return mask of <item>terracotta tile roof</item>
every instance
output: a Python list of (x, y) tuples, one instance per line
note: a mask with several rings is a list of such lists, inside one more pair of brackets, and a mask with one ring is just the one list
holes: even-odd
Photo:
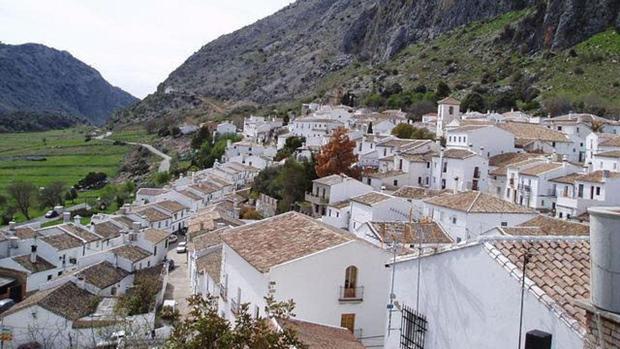
[(450, 96), (438, 101), (437, 103), (440, 104), (460, 105), (461, 102), (457, 99)]
[(398, 156), (411, 162), (429, 162), (433, 159), (431, 158), (439, 153), (432, 151), (424, 153), (417, 153), (399, 152)]
[(81, 247), (83, 245), (83, 241), (67, 233), (63, 233), (59, 233), (40, 237), (39, 239), (50, 245), (58, 250), (65, 250), (73, 248)]
[(615, 150), (613, 151), (607, 151), (598, 153), (593, 156), (597, 157), (605, 157), (616, 158), (620, 158), (620, 150)]
[(454, 194), (436, 197), (425, 200), (425, 202), (432, 205), (444, 207), (460, 211), (471, 213), (515, 213), (519, 214), (534, 213), (535, 211), (495, 197), (488, 194), (475, 191), (469, 191)]
[(620, 172), (614, 172), (602, 170), (598, 170), (590, 173), (579, 176), (575, 181), (589, 182), (600, 183), (604, 183), (606, 179), (616, 179), (620, 178)]
[(70, 223), (71, 224), (64, 224), (60, 226), (59, 227), (78, 237), (88, 243), (99, 240), (101, 240), (101, 238), (95, 234), (92, 233), (86, 229), (75, 225)]
[[(590, 299), (590, 243), (586, 240), (551, 239), (547, 240), (499, 240), (491, 244), (519, 270), (523, 268), (523, 254), (528, 250), (533, 253), (527, 265), (526, 275), (535, 285), (535, 290), (532, 286), (529, 291), (534, 293), (538, 299), (550, 308), (557, 304), (562, 312), (577, 321), (577, 328), (585, 329), (585, 310), (578, 307), (573, 306), (572, 302), (577, 299)], [(501, 261), (496, 258), (501, 264), (505, 263)]]
[(138, 262), (152, 255), (147, 251), (137, 246), (131, 245), (122, 245), (111, 250), (112, 253), (118, 256), (128, 260), (134, 263)]
[(378, 236), (381, 242), (388, 244), (395, 240), (403, 244), (415, 244), (419, 243), (428, 244), (445, 244), (454, 242), (441, 228), (436, 222), (428, 223), (388, 222), (368, 222)]
[(517, 163), (511, 164), (505, 166), (499, 167), (491, 171), (490, 170), (490, 175), (497, 176), (506, 176), (508, 168), (524, 168), (531, 165), (541, 162), (543, 160), (536, 158), (530, 158), (532, 159), (525, 160)]
[(222, 248), (221, 246), (211, 251), (206, 254), (196, 259), (196, 267), (199, 272), (205, 271), (216, 283), (220, 282), (221, 271), (222, 257)]
[(541, 157), (541, 154), (527, 153), (506, 153), (502, 154), (495, 155), (489, 158), (489, 166), (496, 167), (500, 167), (509, 165), (517, 163), (533, 158)]
[(574, 184), (575, 182), (582, 174), (578, 173), (572, 173), (565, 176), (562, 176), (550, 179), (549, 181), (554, 182), (566, 184)]
[(219, 229), (216, 230), (205, 232), (192, 238), (191, 242), (194, 250), (199, 251), (215, 246), (222, 244), (222, 239), (221, 234), (225, 230)]
[(37, 255), (36, 259), (36, 263), (32, 263), (30, 260), (30, 255), (23, 255), (19, 256), (12, 257), (13, 261), (14, 261), (32, 273), (35, 273), (45, 271), (56, 268), (55, 266), (43, 258)]
[(105, 239), (112, 239), (120, 236), (121, 232), (123, 229), (119, 227), (115, 224), (110, 221), (107, 221), (95, 224), (94, 225), (95, 233), (101, 236)]
[(189, 187), (204, 194), (210, 194), (220, 190), (220, 187), (207, 183), (202, 183), (198, 184), (192, 185)]
[(144, 239), (154, 244), (156, 244), (166, 239), (171, 235), (169, 232), (163, 230), (157, 229), (149, 228), (147, 229), (146, 229), (142, 232)]
[(78, 287), (72, 282), (68, 282), (60, 286), (42, 291), (38, 291), (13, 307), (1, 315), (4, 317), (32, 306), (37, 305), (53, 313), (71, 320), (76, 320), (94, 312), (98, 303), (98, 297)]
[[(466, 149), (450, 148), (445, 150), (444, 150), (443, 154), (444, 158), (460, 159), (464, 159), (477, 155), (475, 152)], [(437, 157), (437, 155), (434, 156)]]
[(137, 215), (144, 216), (148, 221), (153, 222), (161, 221), (172, 218), (169, 214), (164, 213), (152, 207), (148, 207), (143, 209), (138, 209), (136, 212)]
[[(244, 222), (238, 219), (232, 217), (227, 214), (222, 207), (222, 202), (210, 205), (205, 208), (199, 210), (188, 222), (188, 236), (196, 236), (197, 233), (223, 228), (225, 226), (239, 226), (244, 224)], [(230, 207), (231, 211), (232, 207)]]
[(563, 235), (582, 236), (589, 236), (589, 225), (585, 224), (572, 222), (543, 215), (538, 215), (538, 216), (530, 220), (519, 225), (519, 227), (538, 227), (543, 234), (544, 235), (554, 235), (559, 236)]
[(599, 142), (599, 146), (618, 147), (620, 147), (620, 135), (618, 135), (603, 133), (605, 134), (599, 134), (599, 138), (600, 138)]
[(448, 129), (448, 133), (464, 133), (477, 130), (488, 127), (492, 126), (490, 125), (482, 123), (478, 124), (473, 124), (460, 126), (452, 129)]
[(184, 205), (182, 205), (182, 204), (172, 200), (165, 200), (167, 201), (163, 201), (155, 203), (154, 204), (168, 211), (174, 213), (187, 209), (189, 208)]
[(402, 171), (393, 170), (389, 171), (383, 172), (378, 172), (366, 173), (362, 176), (365, 176), (371, 178), (382, 179), (400, 176), (404, 175), (406, 174)]
[(348, 177), (344, 175), (343, 175), (336, 174), (324, 177), (313, 180), (313, 182), (326, 185), (331, 185), (338, 184), (344, 181)]
[(350, 206), (350, 200), (345, 200), (347, 201), (342, 201), (333, 203), (328, 205), (328, 206), (333, 208), (340, 209), (345, 208)]
[(279, 325), (287, 329), (295, 331), (300, 341), (304, 343), (309, 349), (361, 349), (365, 348), (348, 329), (318, 324), (290, 318), (286, 320), (282, 319), (277, 320)]
[(410, 145), (411, 145), (416, 142), (417, 142), (417, 140), (405, 139), (395, 138), (391, 138), (377, 144), (377, 147), (381, 146), (382, 147), (404, 147)]
[(137, 190), (137, 195), (154, 196), (155, 196), (166, 193), (169, 191), (164, 189), (158, 188), (141, 188)]
[(33, 229), (29, 227), (17, 227), (15, 230), (15, 236), (19, 238), (20, 239), (30, 239), (35, 237), (37, 232)]
[(123, 225), (127, 228), (133, 228), (133, 226), (134, 220), (133, 220), (128, 217), (124, 215), (119, 215), (121, 216), (114, 217), (112, 220), (119, 223)]
[(372, 206), (378, 203), (391, 199), (392, 197), (382, 193), (378, 192), (370, 192), (353, 198), (352, 197), (351, 201), (360, 203), (368, 206)]
[(78, 277), (83, 277), (86, 282), (100, 289), (104, 289), (118, 283), (126, 277), (130, 273), (120, 268), (115, 268), (114, 265), (106, 261), (87, 267), (78, 273)]
[(414, 199), (419, 200), (433, 197), (443, 195), (447, 195), (453, 192), (449, 190), (434, 190), (425, 188), (410, 186), (404, 186), (392, 193), (393, 196), (408, 199)]
[(202, 200), (202, 197), (189, 190), (182, 190), (178, 191), (180, 194), (189, 198), (197, 201)]
[(560, 162), (561, 163), (554, 162), (550, 162), (552, 163), (543, 163), (528, 167), (520, 171), (520, 175), (534, 176), (538, 176), (543, 174), (557, 169), (562, 168), (563, 164)]
[(523, 142), (540, 140), (550, 142), (570, 142), (567, 136), (561, 132), (553, 130), (537, 124), (527, 123), (508, 122), (506, 123), (501, 123), (497, 124), (497, 127), (501, 128), (513, 134), (515, 137)]
[(260, 272), (268, 272), (270, 268), (288, 261), (306, 256), (354, 240), (352, 235), (333, 227), (296, 212), (289, 212), (280, 215), (242, 226), (230, 229), (227, 233), (222, 235), (224, 242), (234, 250), (243, 258)]

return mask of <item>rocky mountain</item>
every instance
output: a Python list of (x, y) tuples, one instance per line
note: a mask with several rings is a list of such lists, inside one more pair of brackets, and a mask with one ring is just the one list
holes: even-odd
[(373, 68), (391, 62), (404, 49), (417, 43), (429, 43), (454, 29), (478, 21), (485, 21), (506, 13), (529, 9), (528, 14), (512, 24), (509, 32), (502, 32), (502, 43), (508, 43), (510, 49), (524, 54), (533, 55), (543, 50), (558, 51), (572, 46), (610, 27), (620, 28), (620, 2), (613, 0), (436, 0), (421, 1), (401, 0), (298, 0), (275, 14), (205, 45), (178, 68), (159, 86), (157, 91), (135, 107), (127, 110), (116, 118), (148, 118), (177, 112), (198, 114), (212, 112), (211, 104), (204, 101), (213, 99), (224, 101), (248, 101), (261, 104), (282, 102), (310, 98), (322, 94), (333, 87), (332, 77), (355, 66)]
[(94, 124), (103, 124), (114, 111), (134, 103), (138, 100), (126, 92), (109, 84), (96, 70), (75, 58), (68, 52), (58, 50), (38, 44), (8, 45), (0, 44), (0, 113), (4, 115), (16, 115), (20, 113), (31, 115), (39, 113), (44, 114), (46, 119), (53, 115), (61, 115), (64, 121), (70, 116), (82, 117)]

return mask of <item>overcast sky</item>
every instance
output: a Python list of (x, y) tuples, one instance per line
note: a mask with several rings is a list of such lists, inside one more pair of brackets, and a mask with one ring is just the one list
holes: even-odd
[(9, 44), (40, 43), (62, 50), (69, 51), (72, 55), (95, 68), (112, 84), (120, 87), (137, 97), (141, 98), (152, 92), (170, 73), (203, 45), (223, 34), (229, 33), (268, 15), (289, 4), (291, 0), (54, 0), (0, 0), (0, 41)]

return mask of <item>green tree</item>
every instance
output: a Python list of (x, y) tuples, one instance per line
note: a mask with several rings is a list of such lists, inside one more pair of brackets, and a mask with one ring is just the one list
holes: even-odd
[(424, 128), (417, 128), (411, 125), (403, 123), (401, 123), (392, 129), (392, 135), (393, 135), (399, 138), (406, 139), (430, 139), (430, 140), (434, 139), (434, 134), (426, 129)]
[(442, 81), (440, 81), (437, 86), (435, 96), (440, 99), (447, 97), (450, 95), (451, 91), (450, 87), (444, 82)]
[(485, 103), (483, 98), (480, 94), (475, 92), (471, 92), (465, 97), (461, 103), (461, 109), (464, 113), (470, 110), (473, 111), (483, 112), (485, 109)]
[(305, 137), (293, 136), (287, 138), (285, 142), (284, 147), (277, 152), (275, 159), (277, 161), (287, 158), (295, 152), (295, 150), (301, 147), (305, 141)]
[(369, 107), (378, 108), (384, 105), (384, 98), (379, 94), (374, 93), (367, 96), (364, 101), (364, 104)]
[(200, 149), (202, 145), (206, 142), (211, 143), (212, 141), (212, 134), (208, 127), (206, 126), (202, 126), (193, 136), (191, 142), (191, 148), (196, 150)]
[(65, 196), (63, 194), (66, 190), (67, 185), (63, 182), (55, 181), (50, 183), (40, 191), (39, 196), (39, 204), (41, 208), (49, 207), (53, 207), (57, 205), (63, 205)]
[(38, 189), (35, 185), (29, 182), (20, 181), (16, 181), (8, 185), (6, 190), (9, 195), (15, 203), (17, 209), (25, 216), (27, 220), (31, 219), (29, 212), (29, 210), (36, 201)]
[(241, 304), (234, 324), (218, 315), (217, 299), (210, 297), (205, 299), (200, 295), (194, 295), (187, 299), (191, 310), (189, 314), (183, 321), (177, 323), (165, 346), (169, 349), (238, 349), (242, 348), (265, 349), (287, 349), (291, 348), (306, 349), (306, 345), (298, 339), (296, 331), (284, 326), (279, 332), (269, 323), (272, 318), (286, 320), (293, 316), (294, 305), (293, 301), (283, 302), (276, 302), (270, 297), (266, 298), (267, 304), (265, 312), (268, 316), (255, 318), (249, 313), (248, 304)]

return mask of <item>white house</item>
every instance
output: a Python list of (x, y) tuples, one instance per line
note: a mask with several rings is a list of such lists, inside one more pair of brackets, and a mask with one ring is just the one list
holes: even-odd
[(556, 186), (552, 179), (570, 174), (580, 170), (580, 167), (572, 164), (567, 161), (557, 162), (548, 161), (535, 162), (524, 166), (509, 166), (507, 170), (507, 179), (504, 190), (505, 200), (524, 206), (539, 210), (551, 211), (555, 208), (556, 200)]
[(458, 127), (447, 131), (446, 144), (447, 148), (456, 148), (472, 150), (487, 158), (500, 154), (515, 152), (515, 138), (513, 134), (502, 129), (494, 125), (483, 125), (471, 125)]
[(589, 207), (619, 205), (620, 201), (620, 172), (613, 172), (605, 170), (599, 170), (589, 173), (573, 174), (554, 179), (556, 183), (556, 193), (557, 197), (556, 210), (556, 217), (566, 219), (577, 218), (586, 212)]
[(620, 135), (612, 134), (595, 133), (593, 132), (586, 137), (586, 164), (592, 162), (595, 155), (596, 154), (613, 151), (620, 151)]
[(607, 151), (599, 152), (593, 155), (591, 163), (592, 163), (592, 170), (596, 171), (600, 170), (615, 171), (620, 171), (620, 150), (613, 151)]
[(498, 127), (513, 134), (515, 138), (515, 147), (528, 152), (540, 152), (549, 154), (554, 153), (562, 155), (566, 155), (568, 160), (575, 162), (579, 161), (580, 145), (578, 138), (573, 135), (570, 137), (563, 133), (546, 127), (541, 125), (529, 123), (506, 122), (497, 124)]
[(404, 200), (400, 198), (378, 192), (371, 192), (351, 198), (350, 217), (348, 227), (350, 232), (353, 232), (367, 222), (374, 221), (401, 221), (408, 220), (410, 216), (410, 205)]
[[(572, 305), (573, 299), (590, 299), (589, 279), (590, 273), (589, 243), (586, 237), (573, 238), (559, 237), (498, 237), (463, 243), (415, 255), (398, 257), (391, 265), (394, 269), (394, 306), (388, 314), (385, 348), (390, 349), (402, 348), (401, 342), (409, 343), (410, 347), (422, 346), (429, 349), (458, 348), (513, 348), (524, 342), (527, 333), (536, 329), (552, 335), (552, 349), (580, 349), (584, 347), (585, 321), (585, 312)], [(526, 269), (522, 312), (520, 307), (522, 288), (523, 253), (531, 250)], [(562, 265), (558, 269), (552, 265)]]
[(497, 226), (508, 227), (520, 224), (535, 217), (536, 211), (498, 198), (481, 192), (471, 191), (435, 197), (425, 200), (425, 209), (424, 216), (429, 217), (440, 225), (453, 239), (458, 241), (471, 239)]
[(304, 199), (312, 204), (312, 212), (313, 216), (318, 217), (326, 215), (328, 205), (344, 201), (356, 196), (373, 191), (371, 187), (355, 179), (342, 174), (336, 174), (313, 180), (313, 185), (312, 192), (306, 194)]
[(373, 221), (365, 223), (354, 232), (358, 237), (366, 240), (382, 248), (387, 249), (392, 248), (394, 243), (405, 249), (417, 248), (438, 247), (455, 242), (436, 222), (416, 222), (394, 221)]
[(452, 148), (448, 148), (433, 155), (431, 169), (431, 180), (430, 187), (433, 189), (447, 189), (456, 191), (477, 190), (486, 190), (488, 183), (488, 159), (475, 152), (466, 149)]
[(236, 126), (231, 122), (229, 121), (225, 121), (220, 123), (216, 126), (216, 133), (219, 135), (236, 134), (237, 130)]
[(383, 334), (385, 301), (387, 297), (387, 272), (384, 264), (389, 254), (383, 250), (346, 232), (324, 224), (307, 216), (294, 212), (290, 212), (254, 223), (231, 229), (221, 236), (224, 242), (219, 308), (227, 319), (234, 319), (240, 304), (247, 303), (252, 314), (261, 315), (266, 304), (265, 297), (272, 296), (278, 301), (293, 300), (296, 306), (294, 312), (299, 319), (347, 328), (359, 338), (369, 338), (362, 341), (366, 345), (380, 345)]

